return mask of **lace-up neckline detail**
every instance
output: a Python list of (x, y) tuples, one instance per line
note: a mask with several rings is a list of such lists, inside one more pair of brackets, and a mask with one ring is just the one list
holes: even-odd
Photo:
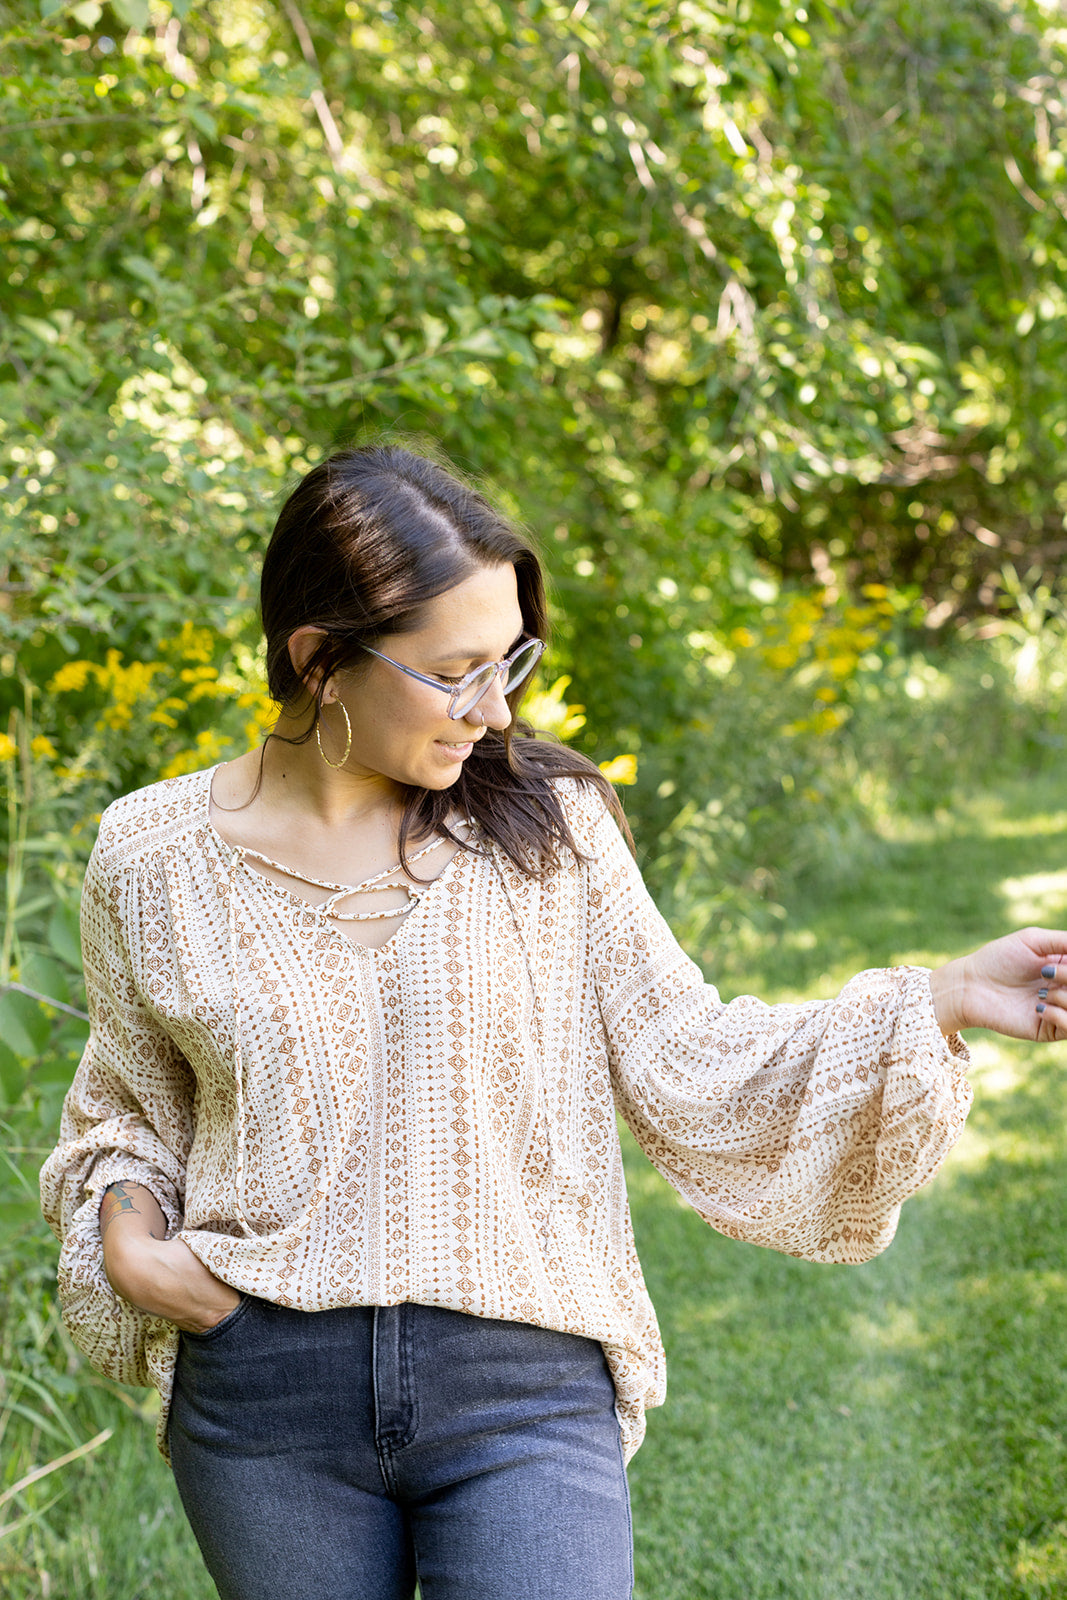
[[(418, 889), (405, 878), (400, 862), (392, 865), (354, 885), (345, 885), (319, 879), (275, 860), (249, 847), (231, 846), (240, 861), (254, 860), (297, 882), (328, 891), (329, 899), (313, 908), (323, 916), (338, 922), (367, 922), (406, 917), (417, 906), (425, 892), (438, 879), (434, 878)], [(342, 902), (357, 895), (378, 893), (401, 890), (408, 898), (398, 906), (366, 911), (337, 909)], [(408, 858), (408, 864), (413, 865), (448, 841), (437, 838)]]
[[(456, 855), (461, 853), (475, 828), (470, 817), (459, 818), (452, 828), (463, 841), (456, 844), (438, 872), (424, 882), (413, 883), (405, 870), (454, 842), (444, 836), (435, 836), (403, 862), (397, 861), (353, 884), (323, 879), (248, 845), (227, 838), (219, 829), (212, 815), (215, 767), (206, 772), (205, 821), (227, 860), (231, 896), (241, 867), (268, 890), (329, 923), (354, 925), (392, 923), (396, 925), (385, 941), (345, 934), (348, 943), (360, 952), (384, 951), (425, 897), (448, 872)], [(363, 909), (344, 904), (362, 895), (372, 896), (390, 893), (403, 896), (399, 903)], [(298, 892), (301, 885), (322, 891), (327, 898), (317, 901)], [(258, 872), (253, 863), (268, 870)]]

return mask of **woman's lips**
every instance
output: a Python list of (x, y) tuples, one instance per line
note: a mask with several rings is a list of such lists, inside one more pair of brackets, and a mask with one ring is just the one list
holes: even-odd
[(436, 741), (449, 757), (459, 760), (465, 759), (471, 752), (477, 740), (473, 739), (461, 742)]

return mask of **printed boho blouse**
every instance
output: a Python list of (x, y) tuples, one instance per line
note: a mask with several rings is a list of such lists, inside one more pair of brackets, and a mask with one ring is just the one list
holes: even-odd
[(97, 1213), (104, 1188), (121, 1178), (147, 1186), (196, 1256), (236, 1290), (304, 1310), (418, 1302), (585, 1335), (601, 1342), (613, 1375), (626, 1454), (641, 1443), (645, 1408), (664, 1398), (664, 1354), (631, 1236), (615, 1111), (620, 1111), (650, 1160), (709, 1223), (724, 1234), (818, 1261), (859, 1262), (890, 1243), (901, 1202), (930, 1178), (960, 1133), (970, 1101), (963, 1042), (940, 1035), (925, 968), (864, 971), (833, 1001), (769, 1006), (746, 996), (725, 1005), (674, 941), (599, 795), (573, 780), (559, 786), (580, 851), (540, 884), (520, 874), (494, 846), (460, 849), (379, 950), (353, 944), (316, 908), (256, 871), (212, 827), (209, 771), (156, 783), (107, 809), (83, 889), (83, 940), (92, 1034), (64, 1107), (60, 1144), (41, 1172), (44, 1212), (62, 1242), (59, 1286), (69, 1332), (94, 1366), (123, 1382), (159, 1386), (161, 1448), (179, 1335), (175, 1327), (116, 1298), (104, 1276)]

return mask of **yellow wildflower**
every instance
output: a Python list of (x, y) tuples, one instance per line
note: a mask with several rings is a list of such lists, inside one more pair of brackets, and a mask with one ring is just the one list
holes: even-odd
[(196, 747), (179, 753), (163, 766), (159, 775), (163, 778), (170, 778), (192, 772), (216, 761), (226, 748), (225, 741), (213, 730), (205, 730), (196, 735)]
[(31, 740), (30, 748), (33, 755), (41, 759), (54, 760), (58, 754), (49, 737), (42, 735), (37, 735)]
[(279, 706), (266, 694), (256, 694), (240, 698), (239, 704), (244, 705), (252, 704), (254, 708), (252, 718), (245, 723), (245, 731), (249, 748), (256, 748), (278, 720)]
[(784, 726), (781, 732), (790, 737), (807, 734), (819, 736), (833, 732), (847, 720), (848, 713), (844, 708), (837, 706), (827, 706), (808, 717), (803, 718)]
[(570, 739), (586, 724), (583, 705), (566, 703), (565, 693), (571, 681), (569, 676), (563, 675), (554, 682), (549, 689), (538, 691), (528, 696), (523, 707), (523, 715), (535, 729), (553, 734), (564, 742)]
[(214, 636), (209, 629), (197, 626), (186, 620), (176, 638), (162, 641), (162, 648), (179, 655), (186, 660), (209, 663), (213, 654), (215, 641)]
[(627, 786), (632, 785), (637, 781), (637, 759), (635, 755), (627, 753), (616, 757), (608, 761), (600, 763), (600, 770), (613, 785)]
[(172, 729), (178, 726), (177, 720), (173, 713), (185, 711), (187, 705), (186, 700), (173, 696), (168, 696), (161, 700), (147, 718), (150, 723), (161, 725)]
[(786, 671), (796, 665), (798, 658), (798, 652), (790, 645), (776, 645), (768, 648), (764, 651), (764, 660), (774, 671)]
[(188, 692), (189, 703), (194, 703), (205, 698), (224, 698), (226, 694), (224, 687), (216, 680), (205, 680), (195, 683)]
[(194, 751), (184, 751), (175, 756), (160, 769), (160, 778), (166, 779), (192, 772), (197, 770), (201, 764), (198, 752)]
[(77, 660), (65, 664), (55, 672), (47, 687), (50, 692), (58, 693), (83, 690), (90, 676), (97, 670), (92, 663), (82, 660)]
[(7, 733), (0, 733), (0, 762), (13, 761), (17, 756), (17, 744)]

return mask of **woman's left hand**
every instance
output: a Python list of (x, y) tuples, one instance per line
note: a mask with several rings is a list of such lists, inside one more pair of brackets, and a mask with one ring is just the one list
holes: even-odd
[(994, 941), (931, 972), (931, 986), (938, 1022), (945, 1035), (966, 1027), (985, 1027), (1010, 1037), (1044, 1041), (1067, 1038), (1067, 932), (1030, 927)]

